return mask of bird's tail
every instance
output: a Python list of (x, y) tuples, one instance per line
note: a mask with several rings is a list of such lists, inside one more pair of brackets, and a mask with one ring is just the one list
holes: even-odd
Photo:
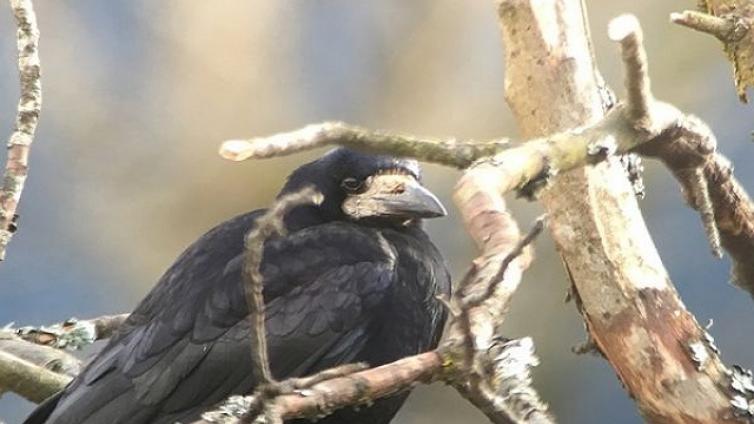
[(62, 390), (57, 393), (51, 396), (41, 403), (37, 407), (26, 419), (22, 424), (44, 424), (56, 407), (63, 393)]

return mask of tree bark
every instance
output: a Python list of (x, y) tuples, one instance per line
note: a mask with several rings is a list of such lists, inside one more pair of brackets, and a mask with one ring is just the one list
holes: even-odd
[[(577, 169), (559, 176), (543, 194), (542, 201), (549, 215), (551, 232), (571, 278), (580, 308), (592, 338), (611, 365), (646, 419), (658, 423), (707, 423), (734, 422), (725, 368), (711, 347), (706, 344), (704, 332), (679, 299), (648, 233), (625, 173), (613, 157), (600, 164)], [(500, 3), (499, 11), (506, 51), (506, 97), (524, 138), (531, 138), (593, 123), (603, 117), (610, 106), (609, 95), (595, 66), (584, 11), (579, 0), (505, 0)], [(700, 355), (693, 355), (694, 348), (700, 350)]]
[(714, 36), (723, 43), (724, 50), (733, 67), (734, 80), (740, 101), (747, 102), (747, 88), (754, 86), (754, 2), (750, 0), (699, 0), (697, 6), (705, 12), (691, 11), (671, 14), (671, 21)]

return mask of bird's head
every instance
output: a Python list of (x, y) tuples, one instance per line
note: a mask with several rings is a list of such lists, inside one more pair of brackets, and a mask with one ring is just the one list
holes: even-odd
[(294, 192), (308, 185), (313, 186), (323, 194), (324, 200), (320, 205), (315, 207), (320, 218), (327, 221), (336, 220), (353, 220), (379, 223), (384, 222), (403, 224), (417, 221), (422, 218), (430, 218), (444, 216), (447, 212), (435, 195), (421, 184), (419, 164), (414, 160), (394, 158), (389, 156), (365, 154), (344, 148), (339, 148), (331, 151), (321, 158), (302, 166), (291, 174), (281, 194)]

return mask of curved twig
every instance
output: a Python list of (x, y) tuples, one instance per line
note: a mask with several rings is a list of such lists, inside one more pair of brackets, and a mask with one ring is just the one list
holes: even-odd
[(296, 206), (307, 203), (320, 203), (323, 199), (321, 194), (312, 188), (306, 188), (301, 191), (285, 195), (276, 201), (274, 205), (261, 217), (257, 220), (257, 224), (248, 234), (245, 241), (246, 248), (244, 262), (245, 295), (249, 310), (249, 320), (252, 331), (251, 346), (254, 379), (262, 384), (274, 382), (270, 369), (268, 357), (265, 327), (265, 307), (263, 295), (263, 279), (260, 268), (263, 255), (264, 243), (268, 238), (284, 235), (283, 217), (289, 210)]

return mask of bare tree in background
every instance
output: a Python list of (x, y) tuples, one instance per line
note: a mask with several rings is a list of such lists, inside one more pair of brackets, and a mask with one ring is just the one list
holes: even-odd
[[(325, 122), (274, 136), (224, 142), (219, 154), (234, 161), (284, 155), (329, 144), (420, 159), (465, 170), (456, 187), (454, 198), (467, 229), (480, 251), (450, 299), (442, 299), (452, 318), (440, 348), (372, 369), (363, 364), (346, 365), (304, 378), (276, 381), (269, 376), (258, 260), (263, 240), (279, 231), (283, 211), (296, 204), (317, 201), (317, 193), (303, 192), (278, 200), (248, 238), (246, 290), (255, 332), (252, 345), (254, 369), (266, 383), (254, 393), (233, 397), (204, 415), (204, 422), (275, 422), (302, 417), (315, 419), (343, 407), (356, 405), (408, 389), (418, 382), (442, 381), (452, 386), (496, 423), (548, 423), (556, 421), (531, 385), (530, 367), (538, 364), (530, 338), (511, 340), (498, 332), (512, 297), (533, 257), (530, 244), (547, 224), (572, 282), (571, 293), (589, 331), (588, 349), (601, 354), (611, 366), (646, 420), (655, 423), (728, 423), (754, 421), (754, 382), (750, 371), (724, 365), (711, 337), (684, 306), (665, 269), (644, 223), (634, 195), (641, 189), (639, 155), (660, 159), (678, 180), (690, 206), (698, 211), (714, 256), (730, 255), (736, 284), (754, 296), (754, 206), (734, 176), (729, 161), (716, 152), (716, 138), (703, 121), (653, 97), (639, 22), (630, 14), (612, 20), (607, 35), (619, 45), (625, 76), (625, 92), (619, 102), (604, 83), (594, 61), (585, 8), (580, 0), (500, 0), (498, 10), (506, 53), (505, 95), (526, 141), (514, 142), (504, 138), (484, 141), (427, 138), (365, 129), (338, 122)], [(14, 391), (36, 403), (63, 387), (81, 365), (65, 351), (110, 336), (125, 317), (120, 315), (37, 328), (5, 329), (0, 335), (0, 391)], [(26, 174), (26, 160), (39, 113), (40, 95), (36, 21), (29, 0), (11, 0), (18, 26), (21, 97), (17, 127), (11, 139), (0, 208), (0, 253), (4, 252), (14, 228), (15, 211)], [(754, 8), (751, 1), (704, 1), (703, 10), (673, 14), (672, 21), (712, 34), (722, 41), (733, 66), (739, 97), (746, 101), (746, 88), (752, 84), (754, 49)], [(542, 202), (547, 214), (522, 236), (502, 197), (511, 192)]]

